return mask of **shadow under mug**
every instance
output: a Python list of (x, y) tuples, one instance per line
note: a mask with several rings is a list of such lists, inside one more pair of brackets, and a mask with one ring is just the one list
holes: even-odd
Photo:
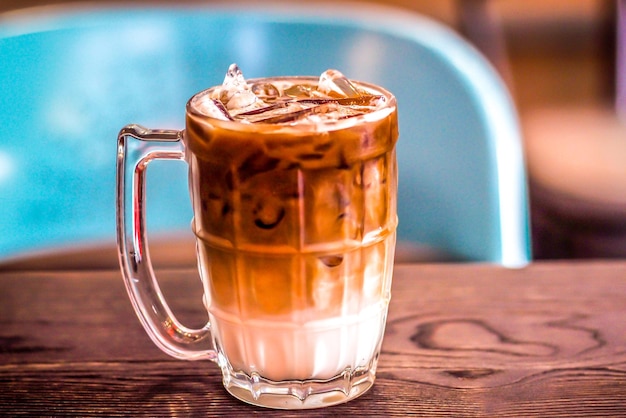
[[(369, 113), (312, 129), (262, 124), (246, 124), (206, 117), (194, 105), (194, 99), (208, 91), (198, 93), (187, 104), (185, 131), (154, 130), (135, 125), (124, 126), (118, 137), (117, 164), (117, 231), (121, 270), (134, 309), (153, 342), (168, 355), (187, 360), (211, 359), (221, 367), (224, 387), (236, 398), (260, 406), (285, 409), (316, 408), (345, 402), (367, 391), (374, 382), (390, 297), (397, 218), (396, 212), (397, 174), (395, 144), (398, 137), (396, 99), (384, 89), (367, 83), (357, 83), (359, 88), (384, 97), (386, 105)], [(199, 269), (204, 291), (202, 298), (208, 313), (208, 322), (202, 329), (188, 329), (174, 317), (160, 290), (147, 252), (145, 184), (147, 164), (156, 159), (185, 160), (189, 167), (189, 181)], [(316, 79), (300, 77), (302, 81), (313, 83)]]

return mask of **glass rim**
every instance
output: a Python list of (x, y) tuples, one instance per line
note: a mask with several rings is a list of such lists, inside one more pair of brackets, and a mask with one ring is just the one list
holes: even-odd
[[(281, 124), (271, 123), (245, 123), (240, 121), (219, 119), (206, 114), (197, 109), (193, 103), (197, 99), (210, 93), (222, 85), (216, 85), (195, 93), (186, 103), (186, 114), (202, 119), (223, 129), (242, 131), (267, 131), (278, 132), (291, 131), (303, 133), (308, 132), (318, 132), (339, 130), (349, 128), (361, 123), (378, 122), (396, 111), (397, 105), (395, 96), (385, 88), (373, 83), (350, 79), (353, 84), (372, 94), (384, 97), (384, 104), (370, 112), (363, 114), (339, 120), (331, 120), (320, 123), (310, 124), (295, 124), (285, 123)], [(276, 81), (289, 81), (293, 80), (316, 84), (319, 80), (319, 76), (272, 76), (247, 79), (246, 83), (250, 85), (254, 83)]]

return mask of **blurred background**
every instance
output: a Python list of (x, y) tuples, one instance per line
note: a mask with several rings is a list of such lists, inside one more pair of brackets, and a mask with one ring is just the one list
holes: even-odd
[[(464, 34), (494, 61), (509, 83), (521, 113), (533, 111), (536, 107), (577, 105), (584, 106), (606, 106), (612, 103), (614, 92), (615, 35), (617, 2), (612, 0), (439, 0), (435, 2), (426, 0), (365, 0), (369, 3), (379, 3), (418, 12), (440, 21)], [(103, 3), (105, 1), (89, 0), (50, 1), (46, 0), (3, 0), (0, 4), (0, 12), (24, 7), (54, 4), (70, 4), (83, 5)], [(310, 4), (328, 2), (336, 3), (336, 0), (302, 0), (298, 2)], [(145, 0), (134, 0), (133, 5), (149, 2)], [(194, 3), (211, 3), (211, 0), (205, 0)]]
[[(616, 105), (620, 82), (617, 59), (620, 3), (626, 8), (626, 0), (442, 0), (436, 2), (425, 0), (380, 0), (377, 2), (426, 15), (455, 29), (482, 51), (497, 69), (508, 86), (518, 110), (523, 132), (529, 176), (534, 258), (601, 258), (626, 256), (626, 129), (619, 118)], [(63, 4), (87, 5), (100, 3), (96, 1), (53, 2), (44, 0), (1, 0), (0, 12), (32, 6)], [(626, 24), (622, 17), (621, 31), (626, 32)], [(300, 3), (316, 3), (309, 0)]]

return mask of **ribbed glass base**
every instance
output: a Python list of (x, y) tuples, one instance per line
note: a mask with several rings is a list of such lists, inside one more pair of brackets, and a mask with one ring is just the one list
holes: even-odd
[(256, 375), (251, 376), (230, 372), (224, 375), (224, 386), (233, 396), (247, 403), (263, 407), (279, 409), (314, 409), (344, 403), (361, 395), (371, 388), (375, 379), (375, 372), (377, 359), (374, 359), (368, 368), (352, 370), (348, 369), (334, 378), (322, 381), (316, 380), (273, 382)]

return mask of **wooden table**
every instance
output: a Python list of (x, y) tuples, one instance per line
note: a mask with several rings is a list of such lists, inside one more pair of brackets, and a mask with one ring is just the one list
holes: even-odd
[[(626, 261), (600, 262), (540, 262), (516, 271), (484, 264), (417, 264), (396, 266), (388, 324), (376, 385), (359, 399), (327, 409), (307, 411), (305, 416), (494, 416), (626, 416)], [(0, 416), (188, 416), (249, 415), (289, 416), (285, 411), (272, 411), (243, 404), (227, 394), (221, 385), (220, 372), (215, 364), (179, 361), (162, 354), (148, 338), (134, 315), (118, 270), (78, 271), (0, 272)], [(204, 323), (203, 309), (197, 294), (201, 289), (194, 270), (168, 270), (159, 272), (165, 292), (182, 321), (194, 326)]]

